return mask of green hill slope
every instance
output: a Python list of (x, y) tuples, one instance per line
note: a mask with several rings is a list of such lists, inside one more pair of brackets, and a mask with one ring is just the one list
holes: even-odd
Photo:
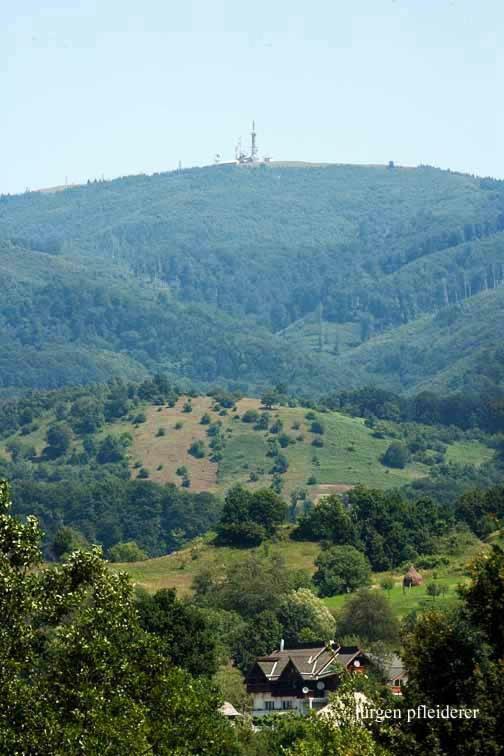
[[(112, 374), (136, 375), (157, 370), (193, 381), (238, 383), (253, 390), (279, 379), (294, 388), (314, 390), (365, 382), (378, 373), (397, 388), (397, 369), (357, 359), (363, 370), (348, 370), (338, 356), (446, 307), (499, 287), (504, 278), (504, 183), (423, 167), (415, 169), (344, 166), (271, 165), (257, 168), (222, 166), (121, 179), (55, 192), (0, 197), (0, 263), (5, 274), (0, 314), (0, 384), (5, 390), (93, 381)], [(438, 372), (427, 361), (414, 377), (399, 378), (400, 388), (433, 380)], [(307, 337), (290, 339), (298, 323), (309, 324)], [(448, 349), (462, 359), (456, 338)], [(498, 334), (488, 330), (488, 341), (497, 344)], [(72, 366), (70, 350), (81, 357)]]

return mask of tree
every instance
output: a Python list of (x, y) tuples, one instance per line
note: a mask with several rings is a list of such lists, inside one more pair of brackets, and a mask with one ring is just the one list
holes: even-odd
[(63, 455), (69, 450), (71, 441), (71, 431), (68, 425), (62, 424), (49, 426), (46, 436), (48, 446), (45, 449), (45, 454), (50, 458), (54, 459)]
[(291, 573), (287, 568), (283, 559), (277, 556), (269, 557), (259, 556), (257, 552), (253, 552), (223, 569), (213, 568), (203, 568), (194, 578), (193, 586), (196, 603), (201, 606), (237, 612), (246, 620), (252, 619), (262, 612), (270, 610), (276, 612), (283, 598), (291, 589)]
[(404, 468), (408, 462), (409, 458), (409, 453), (407, 447), (403, 444), (399, 442), (392, 442), (389, 446), (381, 458), (382, 463), (386, 466), (393, 468)]
[(361, 589), (346, 601), (337, 619), (337, 631), (339, 638), (346, 635), (356, 636), (364, 643), (383, 642), (394, 645), (399, 643), (399, 624), (394, 614), (389, 601), (381, 592), (375, 590)]
[(282, 635), (282, 627), (275, 614), (272, 610), (266, 609), (260, 613), (247, 623), (242, 632), (236, 640), (234, 654), (237, 664), (240, 670), (245, 673), (249, 670), (257, 656), (266, 655), (270, 654), (274, 649), (279, 647), (280, 642)]
[(126, 445), (123, 440), (119, 437), (108, 434), (101, 442), (99, 445), (96, 459), (99, 464), (116, 464), (124, 459)]
[(111, 547), (109, 551), (109, 557), (111, 562), (132, 562), (143, 561), (148, 558), (146, 553), (139, 547), (135, 541), (118, 543)]
[(251, 707), (252, 700), (252, 696), (247, 693), (243, 674), (238, 668), (229, 664), (222, 664), (214, 676), (213, 681), (216, 685), (225, 701), (228, 701), (235, 706), (238, 711), (244, 712), (247, 708)]
[(73, 528), (62, 526), (56, 532), (52, 545), (52, 550), (56, 559), (60, 560), (77, 549), (86, 547), (87, 545), (86, 539), (78, 532)]
[(82, 397), (73, 403), (71, 409), (71, 422), (74, 432), (81, 434), (93, 434), (104, 424), (103, 404), (99, 401), (91, 397)]
[(277, 613), (277, 617), (283, 628), (283, 638), (289, 643), (314, 640), (319, 641), (328, 641), (334, 638), (335, 624), (334, 618), (329, 610), (321, 600), (307, 588), (300, 588), (287, 594), (282, 601)]
[(365, 555), (352, 546), (332, 546), (322, 551), (315, 561), (317, 570), (313, 578), (314, 583), (323, 597), (352, 591), (369, 584), (370, 580), (370, 565)]
[(278, 397), (274, 390), (268, 390), (263, 394), (261, 398), (261, 405), (267, 409), (271, 410), (277, 401)]
[(41, 568), (40, 542), (42, 534), (34, 517), (29, 516), (23, 524), (11, 516), (8, 487), (0, 482), (0, 617), (0, 752), (70, 756), (81, 754), (112, 753), (116, 756), (134, 756), (154, 752), (162, 756), (178, 753), (231, 756), (237, 752), (233, 731), (218, 713), (219, 700), (212, 688), (171, 665), (162, 652), (159, 640), (140, 627), (129, 580), (125, 573), (113, 573), (102, 559), (98, 549), (74, 552), (64, 564), (48, 569)]
[(340, 497), (335, 494), (322, 499), (319, 505), (300, 518), (299, 523), (293, 534), (294, 538), (301, 540), (328, 540), (335, 544), (353, 544), (356, 538), (355, 529), (350, 513), (346, 510)]
[(423, 756), (424, 751), (419, 744), (427, 742), (432, 753), (456, 753), (462, 756), (471, 756), (476, 753), (488, 756), (502, 751), (502, 733), (504, 729), (504, 712), (495, 702), (504, 698), (504, 682), (502, 674), (502, 661), (504, 650), (504, 635), (501, 619), (504, 603), (504, 551), (493, 545), (491, 552), (478, 557), (470, 568), (471, 581), (468, 586), (459, 589), (461, 604), (450, 612), (431, 611), (422, 613), (403, 638), (404, 658), (408, 671), (408, 684), (405, 691), (404, 707), (414, 707), (418, 705), (478, 709), (478, 716), (457, 720), (457, 727), (448, 719), (416, 719), (403, 726), (399, 748), (416, 756)]
[(247, 546), (258, 545), (266, 538), (274, 535), (279, 525), (286, 519), (287, 507), (283, 501), (274, 491), (266, 489), (251, 492), (240, 485), (236, 485), (229, 490), (226, 496), (221, 519), (217, 527), (218, 539), (220, 543), (238, 546)]
[(152, 595), (143, 590), (137, 591), (136, 606), (139, 613), (140, 624), (145, 630), (158, 636), (161, 640), (164, 654), (177, 666), (196, 676), (212, 677), (217, 670), (217, 662), (216, 637), (209, 623), (200, 609), (178, 600), (174, 589), (163, 589)]

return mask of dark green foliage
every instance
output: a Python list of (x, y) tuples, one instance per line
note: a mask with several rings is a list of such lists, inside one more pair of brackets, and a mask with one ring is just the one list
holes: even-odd
[(391, 608), (389, 601), (383, 593), (375, 590), (361, 589), (353, 596), (348, 599), (337, 618), (337, 631), (338, 637), (351, 636), (356, 637), (365, 645), (370, 643), (379, 642), (387, 643), (397, 648), (399, 643), (399, 624)]
[(345, 508), (340, 497), (333, 495), (322, 499), (320, 503), (307, 514), (301, 517), (297, 527), (293, 533), (293, 537), (300, 540), (329, 541), (335, 544), (356, 544), (356, 528), (350, 514)]
[(384, 492), (359, 486), (348, 493), (348, 512), (344, 509), (338, 497), (332, 497), (300, 518), (299, 524), (293, 534), (294, 538), (313, 540), (325, 539), (336, 544), (354, 544), (367, 556), (374, 570), (380, 571), (388, 569), (414, 557), (419, 554), (432, 552), (434, 537), (447, 531), (452, 518), (449, 511), (428, 500), (406, 501), (396, 492)]
[(324, 424), (319, 420), (313, 420), (310, 425), (310, 431), (313, 433), (322, 435), (323, 433), (324, 435), (325, 429)]
[(242, 422), (247, 423), (257, 423), (259, 419), (260, 416), (258, 411), (253, 409), (248, 409), (242, 416)]
[[(0, 592), (0, 613), (4, 620), (0, 627), (0, 752), (4, 754), (45, 754), (53, 756), (108, 753), (118, 756), (139, 756), (148, 753), (170, 756), (175, 753), (208, 756), (233, 756), (238, 752), (233, 730), (218, 713), (219, 698), (207, 681), (200, 681), (172, 665), (166, 657), (161, 639), (140, 626), (131, 586), (126, 576), (112, 573), (96, 550), (75, 553), (63, 565), (41, 570), (40, 532), (32, 516), (23, 525), (10, 516), (7, 489), (2, 481), (0, 490), (0, 580), (5, 589)], [(182, 617), (182, 635), (190, 630)]]
[(291, 441), (290, 437), (286, 434), (285, 433), (281, 433), (278, 437), (278, 442), (281, 448), (287, 448)]
[(70, 428), (64, 424), (57, 424), (49, 427), (46, 436), (48, 445), (44, 451), (47, 456), (53, 459), (62, 456), (69, 450), (72, 436)]
[(189, 448), (188, 451), (189, 454), (198, 459), (205, 458), (205, 447), (203, 441), (194, 441)]
[(109, 558), (111, 562), (132, 562), (143, 561), (147, 559), (146, 553), (137, 545), (135, 541), (129, 541), (131, 542), (118, 543), (111, 547), (109, 551)]
[(248, 622), (236, 639), (234, 655), (238, 666), (245, 674), (250, 668), (254, 662), (256, 656), (267, 655), (271, 653), (273, 649), (277, 648), (282, 634), (282, 626), (273, 611), (266, 609), (258, 614), (253, 621)]
[(486, 491), (476, 490), (466, 493), (456, 502), (455, 509), (455, 515), (457, 519), (466, 523), (477, 536), (483, 539), (493, 532), (501, 528), (504, 517), (504, 487), (496, 487)]
[(369, 562), (365, 555), (350, 545), (328, 547), (322, 551), (315, 561), (317, 569), (312, 581), (318, 588), (320, 595), (327, 596), (349, 592), (369, 584), (371, 572)]
[(415, 756), (424, 756), (426, 745), (432, 753), (492, 756), (501, 752), (504, 723), (502, 708), (496, 702), (501, 701), (504, 694), (502, 667), (504, 644), (501, 617), (504, 610), (504, 551), (494, 546), (489, 556), (482, 555), (471, 568), (471, 583), (461, 591), (462, 605), (448, 616), (439, 612), (429, 612), (422, 615), (404, 637), (404, 657), (410, 674), (403, 706), (413, 708), (419, 705), (477, 709), (477, 716), (452, 720), (444, 718), (416, 718), (402, 725), (397, 748), (398, 753), (407, 752)]
[[(464, 322), (465, 314), (455, 303), (475, 299), (480, 292), (498, 293), (502, 275), (503, 190), (484, 188), (476, 178), (425, 167), (410, 170), (382, 167), (322, 166), (301, 167), (273, 165), (247, 173), (233, 166), (125, 178), (51, 194), (32, 193), (0, 199), (0, 259), (7, 285), (0, 314), (0, 386), (47, 387), (104, 380), (111, 375), (142, 376), (168, 363), (176, 374), (211, 384), (222, 381), (233, 384), (277, 385), (269, 406), (284, 397), (286, 387), (346, 385), (361, 385), (371, 376), (406, 387), (442, 372), (438, 366), (450, 349), (439, 355), (433, 346), (426, 359), (418, 360), (416, 343), (386, 344), (370, 357), (375, 335), (446, 307), (448, 315), (436, 315), (435, 329), (445, 331)], [(353, 346), (339, 332), (321, 353), (299, 340), (291, 344), (292, 326), (308, 319), (319, 318), (359, 333), (364, 344)], [(494, 323), (486, 332), (489, 346), (496, 346)], [(453, 354), (468, 350), (450, 338)], [(356, 363), (348, 360), (348, 353), (356, 352)], [(473, 362), (467, 375), (477, 375)]]
[(61, 560), (77, 549), (83, 548), (87, 545), (86, 541), (79, 532), (69, 527), (62, 526), (56, 531), (52, 545), (52, 551), (56, 560)]
[(28, 481), (13, 483), (14, 510), (21, 515), (35, 513), (48, 533), (50, 544), (62, 522), (81, 533), (92, 543), (99, 543), (108, 549), (116, 543), (134, 540), (150, 556), (157, 556), (179, 547), (185, 542), (205, 532), (216, 524), (220, 516), (221, 506), (217, 498), (208, 493), (194, 494), (179, 490), (173, 485), (160, 486), (149, 481), (125, 481), (113, 476), (106, 476), (103, 480), (87, 482), (69, 481), (62, 483), (39, 483)]
[(407, 447), (403, 444), (399, 442), (392, 442), (389, 446), (381, 459), (382, 463), (386, 466), (393, 468), (404, 468), (409, 460), (409, 455)]
[(144, 591), (137, 592), (136, 601), (140, 624), (147, 632), (152, 633), (160, 638), (165, 655), (177, 666), (196, 676), (210, 677), (217, 671), (217, 659), (216, 638), (202, 611), (177, 599), (175, 589), (163, 589), (152, 595)]
[(128, 441), (126, 438), (107, 435), (101, 442), (99, 445), (96, 457), (98, 464), (104, 464), (115, 463), (123, 461), (125, 458), (125, 452), (128, 445)]
[(250, 492), (238, 484), (227, 492), (221, 519), (217, 527), (218, 538), (220, 543), (239, 546), (259, 545), (264, 539), (274, 535), (279, 525), (284, 522), (287, 512), (287, 506), (278, 495), (271, 490), (266, 489)]

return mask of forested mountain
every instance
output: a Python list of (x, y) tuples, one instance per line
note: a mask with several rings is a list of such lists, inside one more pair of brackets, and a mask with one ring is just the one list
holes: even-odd
[[(98, 381), (114, 374), (133, 378), (161, 369), (170, 376), (203, 383), (225, 382), (252, 389), (283, 380), (294, 389), (311, 390), (363, 385), (371, 381), (403, 392), (434, 384), (445, 391), (472, 383), (483, 349), (492, 353), (498, 343), (504, 274), (504, 183), (428, 168), (271, 165), (258, 167), (218, 166), (100, 182), (55, 193), (33, 193), (0, 197), (0, 258), (3, 288), (0, 306), (0, 383), (4, 391)], [(456, 363), (458, 377), (453, 386), (448, 365)], [(474, 352), (474, 336), (478, 337), (479, 351)], [(311, 338), (304, 338), (311, 322)]]

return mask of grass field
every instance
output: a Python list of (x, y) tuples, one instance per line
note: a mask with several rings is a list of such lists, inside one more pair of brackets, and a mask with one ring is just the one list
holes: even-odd
[[(448, 591), (434, 598), (428, 595), (426, 587), (427, 579), (423, 585), (403, 590), (401, 579), (397, 581), (392, 590), (386, 591), (378, 587), (390, 602), (394, 613), (398, 618), (402, 618), (411, 611), (429, 608), (435, 608), (439, 609), (448, 608), (456, 604), (458, 597), (456, 591), (457, 585), (464, 582), (464, 578), (447, 575), (438, 579), (437, 583)], [(342, 609), (349, 595), (337, 595), (323, 600), (330, 609)]]
[[(164, 588), (176, 588), (179, 595), (190, 595), (193, 579), (200, 570), (215, 565), (225, 565), (238, 561), (251, 551), (271, 555), (281, 555), (290, 569), (305, 569), (311, 576), (315, 571), (315, 561), (321, 549), (320, 543), (291, 541), (288, 537), (289, 528), (285, 527), (285, 540), (261, 546), (253, 550), (213, 546), (210, 536), (205, 539), (198, 539), (189, 546), (171, 555), (135, 563), (112, 564), (111, 569), (127, 571), (134, 583), (151, 592)], [(467, 564), (482, 550), (489, 547), (469, 535), (466, 540), (460, 542), (458, 550), (449, 554), (449, 564), (436, 569), (420, 569), (424, 581), (423, 585), (403, 591), (402, 586), (403, 571), (398, 570), (372, 574), (372, 588), (382, 592), (390, 602), (395, 616), (402, 618), (411, 611), (429, 608), (444, 609), (454, 606), (458, 600), (457, 586), (466, 583), (468, 579)], [(323, 602), (332, 610), (340, 610), (351, 594), (326, 597)], [(428, 595), (426, 585), (434, 579), (447, 591), (434, 598)], [(391, 590), (385, 591), (380, 585), (383, 577), (392, 577), (395, 584)], [(502, 534), (493, 536), (489, 543), (502, 542), (503, 538)]]
[[(226, 547), (216, 547), (202, 539), (197, 539), (192, 545), (170, 555), (135, 563), (111, 564), (111, 568), (124, 570), (130, 574), (133, 582), (151, 592), (164, 588), (176, 588), (180, 595), (191, 594), (191, 585), (195, 575), (201, 570), (214, 564), (228, 564), (243, 559), (251, 550)], [(282, 556), (287, 566), (292, 569), (305, 569), (311, 574), (315, 571), (314, 562), (320, 550), (320, 544), (312, 542), (296, 542), (289, 539), (257, 548), (257, 552)]]
[[(192, 413), (182, 411), (187, 398), (181, 397), (174, 408), (145, 406), (146, 422), (137, 426), (124, 422), (112, 426), (113, 433), (130, 432), (134, 441), (129, 454), (133, 475), (137, 474), (134, 464), (139, 463), (149, 471), (150, 479), (160, 482), (182, 482), (175, 469), (183, 465), (188, 469), (192, 491), (210, 490), (222, 493), (234, 483), (241, 482), (256, 488), (270, 484), (272, 460), (268, 455), (268, 439), (279, 438), (268, 431), (255, 430), (252, 424), (242, 422), (241, 418), (247, 410), (261, 410), (259, 399), (245, 398), (239, 401), (236, 409), (223, 416), (214, 411), (210, 397), (198, 397), (192, 400)], [(388, 469), (379, 460), (391, 440), (375, 438), (362, 419), (350, 417), (337, 412), (319, 414), (325, 426), (322, 448), (312, 445), (318, 434), (310, 433), (310, 423), (303, 408), (277, 407), (270, 412), (272, 421), (280, 420), (290, 441), (289, 445), (281, 450), (290, 465), (283, 476), (285, 496), (295, 488), (307, 486), (312, 475), (316, 482), (309, 486), (311, 497), (315, 499), (332, 490), (341, 491), (359, 483), (378, 488), (396, 487), (428, 474), (428, 467), (414, 462), (403, 469)], [(491, 457), (492, 451), (479, 442), (458, 442), (449, 448), (449, 458), (478, 464)], [(226, 443), (219, 463), (210, 462), (206, 425), (201, 425), (201, 418), (206, 412), (213, 422), (220, 422)], [(199, 440), (204, 443), (206, 452), (204, 459), (196, 459), (187, 452), (192, 442)], [(163, 428), (166, 435), (158, 436), (159, 428)]]
[[(106, 424), (97, 435), (97, 443), (107, 434), (119, 435), (126, 432), (131, 435), (132, 443), (128, 451), (129, 467), (134, 478), (143, 467), (151, 481), (181, 485), (183, 478), (175, 472), (183, 465), (187, 470), (191, 490), (223, 493), (237, 481), (255, 488), (269, 486), (272, 480), (273, 459), (268, 456), (268, 442), (278, 438), (279, 434), (253, 428), (255, 424), (242, 422), (242, 417), (247, 410), (262, 411), (259, 400), (250, 398), (241, 399), (234, 410), (230, 410), (224, 415), (214, 410), (214, 401), (209, 397), (201, 396), (191, 399), (191, 412), (186, 412), (187, 397), (180, 397), (174, 407), (143, 405), (134, 410), (134, 415), (143, 412), (146, 422), (135, 423), (129, 420)], [(429, 467), (413, 461), (403, 469), (386, 468), (380, 461), (381, 456), (391, 442), (391, 438), (376, 438), (361, 418), (350, 417), (338, 412), (318, 413), (317, 417), (324, 423), (325, 431), (323, 435), (312, 433), (306, 409), (278, 406), (270, 411), (271, 422), (280, 421), (289, 443), (281, 452), (288, 460), (288, 469), (282, 476), (284, 496), (288, 496), (295, 488), (306, 487), (313, 501), (327, 493), (344, 491), (359, 483), (382, 489), (401, 486), (429, 474)], [(475, 441), (459, 441), (448, 446), (445, 460), (478, 465), (492, 458), (493, 451), (482, 443)], [(219, 422), (225, 443), (220, 462), (211, 461), (210, 439), (207, 434), (208, 426), (200, 422), (206, 413), (212, 423)], [(44, 417), (37, 422), (37, 430), (25, 436), (15, 435), (23, 444), (34, 446), (38, 455), (42, 454), (48, 425), (53, 422), (52, 418)], [(196, 458), (188, 452), (194, 441), (202, 442), (205, 452), (203, 458)], [(10, 456), (5, 448), (12, 437), (0, 442), (0, 456)], [(82, 447), (82, 440), (74, 436), (72, 447), (79, 452)]]
[[(236, 411), (220, 416), (212, 410), (212, 400), (206, 396), (192, 400), (193, 412), (184, 414), (185, 397), (180, 399), (174, 408), (146, 407), (147, 421), (135, 428), (128, 424), (115, 425), (117, 432), (130, 431), (134, 440), (129, 454), (132, 464), (138, 459), (148, 470), (152, 481), (181, 483), (175, 472), (180, 465), (185, 465), (189, 472), (192, 490), (209, 490), (223, 492), (235, 482), (247, 483), (253, 488), (270, 484), (272, 477), (270, 472), (273, 462), (268, 456), (268, 439), (278, 438), (269, 432), (255, 430), (252, 424), (242, 422), (241, 418), (247, 410), (261, 410), (259, 399), (244, 398), (237, 403)], [(309, 487), (312, 499), (332, 489), (343, 490), (359, 483), (378, 488), (396, 487), (428, 474), (428, 467), (414, 462), (403, 469), (388, 469), (379, 460), (391, 440), (375, 438), (362, 419), (350, 417), (337, 412), (319, 414), (325, 426), (322, 447), (312, 446), (317, 434), (310, 433), (310, 423), (303, 408), (277, 407), (270, 412), (272, 421), (279, 419), (290, 440), (289, 445), (281, 450), (290, 466), (284, 476), (284, 495), (288, 495), (294, 488), (306, 486), (312, 475), (317, 482)], [(448, 460), (479, 464), (492, 456), (492, 451), (478, 441), (456, 442), (448, 448)], [(219, 464), (210, 462), (206, 426), (200, 423), (203, 413), (209, 414), (212, 422), (220, 421), (226, 443)], [(207, 454), (204, 459), (195, 459), (187, 451), (194, 440), (203, 440)], [(156, 436), (159, 427), (165, 427), (166, 436)], [(182, 423), (182, 428), (175, 430), (176, 422)], [(251, 475), (258, 480), (251, 482)]]

